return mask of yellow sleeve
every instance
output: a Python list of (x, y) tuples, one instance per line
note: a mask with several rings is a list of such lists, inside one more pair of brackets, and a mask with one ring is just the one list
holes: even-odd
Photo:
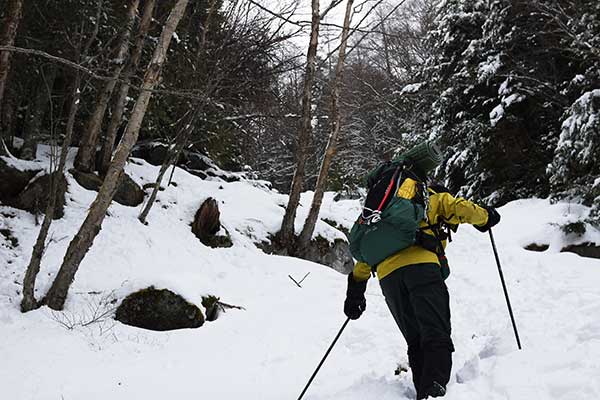
[(364, 281), (369, 279), (371, 275), (371, 267), (367, 264), (363, 262), (357, 262), (355, 265), (353, 272), (353, 276), (355, 280), (355, 281), (359, 282)]
[(487, 223), (488, 218), (488, 214), (486, 210), (472, 202), (460, 197), (455, 198), (449, 193), (435, 193), (430, 198), (430, 213), (429, 217), (431, 221), (436, 221), (440, 215), (448, 224), (457, 225), (462, 223), (466, 223), (479, 226)]

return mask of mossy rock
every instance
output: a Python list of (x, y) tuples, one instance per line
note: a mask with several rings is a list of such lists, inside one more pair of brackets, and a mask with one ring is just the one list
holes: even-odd
[(169, 148), (166, 144), (158, 142), (147, 142), (145, 143), (141, 143), (135, 146), (131, 154), (133, 157), (140, 158), (155, 166), (161, 166), (168, 156), (169, 152)]
[[(117, 191), (113, 199), (116, 202), (122, 205), (133, 207), (140, 205), (144, 200), (145, 194), (141, 187), (134, 182), (127, 174), (123, 173), (119, 180)], [(101, 177), (94, 173), (81, 172), (74, 169), (69, 171), (73, 176), (79, 185), (80, 185), (86, 189), (98, 192), (103, 182)]]
[(580, 244), (567, 246), (561, 249), (561, 252), (569, 252), (577, 254), (582, 257), (600, 259), (600, 245), (590, 242), (586, 242)]
[[(48, 173), (37, 178), (28, 184), (26, 188), (15, 198), (7, 202), (10, 206), (36, 214), (44, 214), (51, 190), (51, 177)], [(54, 219), (61, 219), (64, 215), (64, 207), (66, 203), (65, 197), (68, 187), (66, 179), (63, 174), (59, 174), (58, 177), (57, 195), (55, 204)]]
[(195, 305), (187, 301), (181, 296), (167, 289), (157, 289), (152, 286), (130, 294), (124, 299), (117, 309), (115, 319), (125, 324), (146, 329), (158, 331), (164, 331), (188, 328), (197, 328), (203, 325), (205, 320), (201, 310)]
[(12, 199), (16, 197), (19, 193), (25, 189), (31, 179), (38, 174), (41, 170), (32, 170), (22, 171), (9, 165), (0, 157), (0, 202), (7, 204)]

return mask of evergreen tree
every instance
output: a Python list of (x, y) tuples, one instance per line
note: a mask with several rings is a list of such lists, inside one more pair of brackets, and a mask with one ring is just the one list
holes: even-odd
[[(420, 78), (439, 95), (432, 107), (433, 124), (426, 128), (438, 137), (448, 152), (448, 157), (438, 172), (450, 187), (461, 194), (499, 204), (518, 198), (532, 196), (549, 196), (551, 188), (547, 167), (552, 160), (561, 129), (562, 115), (582, 93), (575, 90), (573, 94), (568, 90), (573, 80), (598, 64), (598, 59), (582, 56), (577, 50), (577, 36), (561, 28), (562, 24), (536, 1), (499, 0), (486, 2), (451, 0), (443, 3), (429, 39), (435, 55), (428, 63)], [(566, 0), (560, 9), (569, 18), (574, 19), (581, 10)], [(598, 7), (590, 2), (582, 2), (579, 6)]]

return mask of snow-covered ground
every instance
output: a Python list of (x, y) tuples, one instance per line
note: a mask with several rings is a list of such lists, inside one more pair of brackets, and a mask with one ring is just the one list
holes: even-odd
[[(253, 245), (278, 228), (286, 197), (270, 191), (258, 183), (203, 181), (179, 169), (174, 176), (178, 186), (162, 191), (145, 227), (136, 220), (139, 209), (112, 205), (101, 232), (78, 272), (63, 313), (53, 313), (45, 308), (23, 315), (18, 310), (20, 286), (37, 230), (32, 214), (0, 206), (0, 228), (10, 228), (20, 242), (13, 250), (0, 235), (0, 399), (32, 399), (224, 399), (296, 399), (345, 319), (342, 310), (346, 277), (326, 267), (299, 259), (265, 255)], [(447, 281), (452, 301), (453, 337), (456, 349), (447, 399), (590, 399), (600, 396), (600, 262), (559, 251), (564, 240), (558, 226), (587, 213), (584, 207), (565, 204), (550, 205), (547, 200), (529, 199), (514, 202), (500, 209), (503, 220), (494, 232), (524, 350), (517, 350), (488, 235), (462, 226), (448, 250), (452, 273)], [(410, 372), (394, 376), (398, 363), (407, 366), (406, 346), (385, 305), (377, 281), (370, 280), (367, 292), (367, 310), (361, 319), (350, 323), (304, 398), (308, 400), (413, 399)], [(223, 302), (243, 306), (246, 310), (231, 310), (198, 329), (154, 333), (110, 320), (81, 327), (94, 311), (104, 311), (132, 291), (151, 285), (171, 289), (198, 305), (205, 294), (218, 295)], [(94, 196), (70, 178), (65, 217), (52, 225), (50, 243), (38, 281), (38, 293), (45, 292), (73, 235)], [(219, 201), (224, 228), (230, 232), (235, 246), (228, 249), (209, 249), (192, 235), (189, 225), (200, 203), (210, 195)], [(333, 202), (329, 193), (321, 216), (349, 227), (360, 209), (357, 201)], [(127, 166), (127, 171), (139, 184), (152, 181), (158, 169), (140, 160)], [(341, 233), (321, 221), (316, 234), (331, 238), (339, 237)], [(551, 245), (547, 251), (539, 253), (522, 249), (532, 242)], [(587, 239), (600, 243), (599, 232), (589, 232)], [(299, 280), (310, 272), (299, 289), (289, 276)], [(306, 207), (299, 212), (298, 227), (306, 213)], [(305, 206), (310, 199), (309, 193), (302, 198)]]

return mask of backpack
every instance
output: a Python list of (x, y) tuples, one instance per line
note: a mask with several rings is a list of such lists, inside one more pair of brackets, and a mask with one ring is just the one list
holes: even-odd
[(367, 185), (368, 191), (361, 214), (353, 225), (348, 238), (352, 256), (357, 260), (368, 264), (374, 269), (381, 262), (390, 256), (416, 243), (420, 222), (425, 219), (426, 197), (426, 187), (414, 172), (412, 163), (405, 159), (399, 159), (381, 164), (367, 176)]

